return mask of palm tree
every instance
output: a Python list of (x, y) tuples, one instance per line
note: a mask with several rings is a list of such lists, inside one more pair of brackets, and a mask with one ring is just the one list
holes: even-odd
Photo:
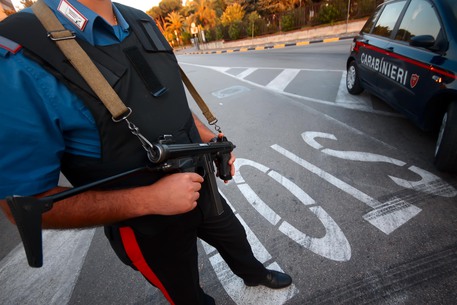
[(166, 20), (166, 28), (169, 33), (172, 34), (171, 36), (175, 35), (178, 42), (179, 43), (182, 30), (184, 26), (184, 23), (185, 19), (180, 13), (173, 11), (167, 15)]
[(211, 0), (193, 0), (190, 4), (193, 9), (194, 9), (193, 18), (196, 22), (200, 24), (205, 30), (209, 29), (215, 26), (216, 24), (216, 13), (214, 9), (212, 8), (212, 4)]

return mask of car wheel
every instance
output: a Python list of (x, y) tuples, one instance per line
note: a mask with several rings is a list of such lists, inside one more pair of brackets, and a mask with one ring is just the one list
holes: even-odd
[(346, 85), (347, 89), (350, 94), (357, 95), (363, 92), (363, 88), (361, 85), (359, 77), (357, 68), (354, 60), (349, 63), (347, 70), (346, 81)]
[(457, 102), (451, 102), (448, 107), (447, 110), (443, 116), (441, 125), (438, 137), (436, 144), (435, 155), (435, 159), (434, 163), (437, 168), (442, 171), (453, 172), (457, 171)]

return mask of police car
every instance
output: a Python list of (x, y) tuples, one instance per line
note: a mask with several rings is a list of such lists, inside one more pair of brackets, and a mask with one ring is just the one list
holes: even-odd
[(457, 0), (392, 0), (381, 4), (367, 21), (359, 34), (354, 38), (347, 64), (347, 75), (346, 84), (348, 92), (355, 95), (365, 90), (385, 101), (409, 118), (423, 130), (439, 130), (436, 145), (434, 163), (439, 170), (457, 172), (457, 4)]

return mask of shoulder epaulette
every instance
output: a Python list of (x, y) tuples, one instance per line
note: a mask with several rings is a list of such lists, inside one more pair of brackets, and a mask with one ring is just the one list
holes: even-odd
[(0, 37), (0, 48), (4, 49), (14, 54), (16, 54), (22, 47), (21, 45), (5, 37), (1, 36)]

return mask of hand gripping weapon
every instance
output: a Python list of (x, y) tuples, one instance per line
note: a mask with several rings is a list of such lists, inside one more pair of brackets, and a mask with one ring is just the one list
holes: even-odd
[(45, 197), (40, 198), (16, 196), (8, 196), (6, 199), (15, 221), (23, 243), (29, 266), (34, 267), (41, 267), (43, 263), (42, 238), (42, 214), (52, 209), (54, 203), (81, 193), (128, 177), (141, 172), (162, 172), (195, 171), (203, 175), (209, 191), (216, 215), (223, 213), (223, 209), (215, 178), (213, 162), (216, 164), (219, 177), (224, 180), (231, 180), (230, 167), (228, 163), (231, 153), (236, 146), (225, 138), (221, 138), (217, 142), (185, 144), (170, 144), (170, 138), (166, 138), (156, 144), (152, 144), (149, 159), (153, 165), (135, 169), (78, 187)]

